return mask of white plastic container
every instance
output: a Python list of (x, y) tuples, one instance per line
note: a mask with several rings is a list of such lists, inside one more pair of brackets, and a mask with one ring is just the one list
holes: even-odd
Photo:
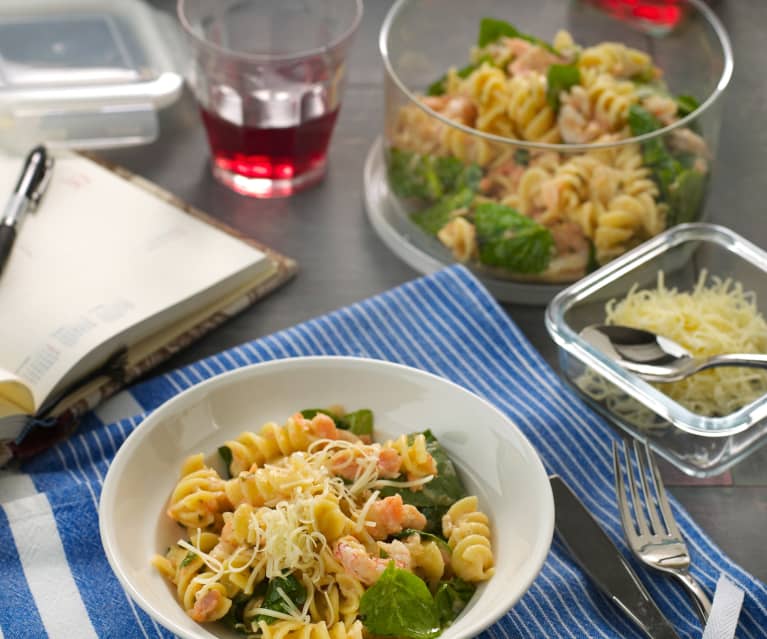
[(157, 110), (176, 101), (184, 86), (177, 60), (182, 60), (184, 44), (179, 28), (171, 16), (153, 9), (140, 0), (4, 0), (0, 5), (0, 147), (21, 153), (41, 141), (52, 147), (85, 148), (102, 148), (151, 142), (158, 134)]

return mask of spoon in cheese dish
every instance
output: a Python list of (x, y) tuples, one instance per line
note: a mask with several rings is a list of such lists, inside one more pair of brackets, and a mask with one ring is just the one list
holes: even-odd
[(611, 325), (599, 324), (587, 326), (580, 331), (580, 336), (590, 344), (603, 352), (616, 361), (619, 365), (647, 381), (656, 382), (675, 382), (706, 369), (721, 366), (733, 366), (767, 368), (767, 354), (722, 354), (706, 357), (694, 357), (684, 348), (672, 340), (648, 331), (621, 325)]

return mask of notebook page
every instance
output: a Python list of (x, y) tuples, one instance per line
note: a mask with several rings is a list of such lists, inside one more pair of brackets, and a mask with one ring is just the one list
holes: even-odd
[[(38, 210), (27, 214), (20, 225), (13, 251), (0, 278), (0, 367), (18, 377), (32, 390), (37, 407), (83, 356), (120, 335), (113, 347), (137, 341), (196, 308), (205, 299), (214, 299), (226, 292), (216, 284), (238, 285), (272, 264), (266, 255), (251, 246), (187, 214), (81, 156), (58, 156), (49, 188)], [(0, 156), (0, 199), (11, 193), (20, 170), (21, 159)]]

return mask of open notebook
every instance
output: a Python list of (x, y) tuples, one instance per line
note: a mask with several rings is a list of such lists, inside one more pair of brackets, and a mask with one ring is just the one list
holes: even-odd
[[(80, 414), (287, 279), (295, 270), (295, 262), (239, 236), (141, 178), (79, 154), (57, 157), (52, 180), (39, 208), (25, 216), (10, 258), (0, 278), (0, 441), (19, 441), (34, 424), (54, 425), (60, 432), (68, 429)], [(11, 193), (23, 160), (0, 155), (0, 196)]]

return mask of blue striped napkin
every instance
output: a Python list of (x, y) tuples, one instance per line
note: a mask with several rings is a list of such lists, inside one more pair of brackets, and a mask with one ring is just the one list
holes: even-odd
[[(96, 508), (105, 472), (116, 450), (149, 411), (179, 392), (218, 373), (255, 362), (306, 355), (351, 355), (383, 359), (428, 370), (462, 385), (495, 404), (518, 424), (539, 452), (548, 471), (563, 476), (626, 554), (612, 487), (611, 450), (612, 430), (568, 389), (476, 279), (458, 265), (417, 280), (367, 300), (268, 337), (250, 342), (166, 375), (144, 382), (116, 397), (107, 408), (85, 418), (79, 434), (26, 464), (20, 473), (0, 475), (0, 584), (0, 637), (120, 637), (172, 637), (131, 602), (112, 573), (100, 546)], [(586, 580), (555, 537), (549, 558), (527, 594), (497, 623), (481, 635), (487, 639), (507, 639), (511, 637), (641, 637), (635, 628)], [(747, 593), (737, 635), (744, 638), (764, 637), (767, 626), (767, 588), (723, 555), (675, 502), (675, 512), (690, 545), (694, 574), (711, 594), (722, 572)], [(636, 568), (682, 638), (701, 637), (701, 629), (686, 596), (666, 578)], [(109, 423), (109, 414), (133, 408), (136, 416)]]

